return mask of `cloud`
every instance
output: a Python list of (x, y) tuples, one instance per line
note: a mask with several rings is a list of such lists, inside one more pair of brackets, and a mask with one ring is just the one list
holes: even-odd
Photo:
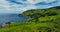
[(21, 10), (17, 8), (20, 6), (21, 9), (21, 6), (24, 6), (22, 5), (14, 4), (13, 2), (11, 6), (6, 0), (0, 0), (0, 13), (19, 13), (22, 12), (18, 10)]
[(60, 0), (0, 0), (0, 13), (21, 13), (27, 10), (32, 9), (40, 9), (47, 8), (55, 6), (60, 6)]
[[(34, 4), (36, 4), (40, 2), (44, 2), (49, 3), (54, 1), (56, 0), (28, 0), (29, 3)], [(34, 2), (35, 3), (33, 3), (33, 2)]]
[(3, 11), (8, 11), (9, 10), (9, 6), (7, 2), (4, 0), (0, 0), (0, 13), (5, 12)]

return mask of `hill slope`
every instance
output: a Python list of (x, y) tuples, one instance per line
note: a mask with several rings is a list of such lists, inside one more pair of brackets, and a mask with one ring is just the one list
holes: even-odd
[(24, 16), (28, 17), (27, 21), (26, 22), (22, 22), (18, 23), (20, 22), (15, 23), (15, 22), (10, 24), (6, 24), (6, 26), (2, 28), (0, 28), (0, 32), (60, 32), (60, 11), (59, 7), (51, 7), (53, 8), (43, 9), (34, 9), (26, 11), (21, 14), (18, 15), (22, 16), (26, 17)]

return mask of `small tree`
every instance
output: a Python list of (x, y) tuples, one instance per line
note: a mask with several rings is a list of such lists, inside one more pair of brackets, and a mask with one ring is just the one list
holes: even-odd
[(11, 24), (11, 22), (6, 22), (6, 24)]

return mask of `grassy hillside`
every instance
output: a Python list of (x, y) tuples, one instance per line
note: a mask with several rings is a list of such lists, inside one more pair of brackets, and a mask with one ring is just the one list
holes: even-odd
[(34, 9), (26, 11), (21, 14), (18, 15), (20, 16), (22, 16), (26, 17), (24, 16), (28, 17), (26, 23), (25, 21), (23, 22), (18, 22), (6, 23), (4, 27), (2, 28), (0, 28), (0, 32), (60, 32), (60, 7), (59, 9), (60, 6), (56, 6), (58, 7), (54, 7), (46, 9)]

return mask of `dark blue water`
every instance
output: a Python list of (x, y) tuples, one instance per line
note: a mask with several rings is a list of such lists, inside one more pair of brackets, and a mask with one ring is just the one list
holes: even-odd
[(19, 22), (27, 20), (24, 18), (26, 17), (19, 16), (17, 15), (19, 14), (0, 14), (0, 24), (7, 22), (10, 22), (8, 21), (13, 22)]

